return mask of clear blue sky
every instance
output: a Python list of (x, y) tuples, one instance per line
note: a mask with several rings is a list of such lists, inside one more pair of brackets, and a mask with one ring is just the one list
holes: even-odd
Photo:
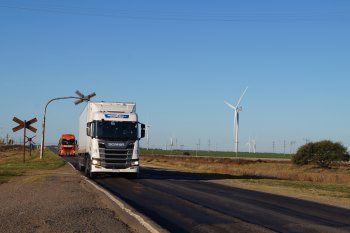
[[(36, 115), (41, 120), (44, 104), (49, 98), (70, 95), (77, 89), (85, 93), (95, 91), (98, 95), (95, 100), (114, 101), (137, 101), (140, 120), (152, 123), (151, 144), (164, 147), (172, 135), (186, 147), (194, 147), (200, 137), (203, 149), (207, 149), (207, 143), (209, 138), (213, 148), (216, 142), (219, 149), (227, 150), (233, 148), (233, 113), (222, 101), (235, 102), (245, 87), (249, 86), (243, 105), (240, 129), (240, 150), (247, 150), (246, 142), (249, 136), (256, 137), (258, 151), (272, 151), (272, 141), (276, 141), (276, 150), (282, 151), (282, 142), (295, 140), (300, 145), (305, 137), (311, 140), (330, 139), (343, 142), (346, 146), (350, 146), (349, 104), (350, 94), (350, 1), (228, 1), (185, 0), (181, 1), (99, 1), (95, 0), (25, 1), (0, 1), (0, 70), (1, 90), (0, 135), (2, 136), (15, 125), (10, 121), (14, 115), (26, 120)], [(77, 132), (78, 118), (83, 106), (74, 106), (71, 100), (52, 104), (48, 109), (47, 135), (49, 143), (56, 143), (61, 133)]]

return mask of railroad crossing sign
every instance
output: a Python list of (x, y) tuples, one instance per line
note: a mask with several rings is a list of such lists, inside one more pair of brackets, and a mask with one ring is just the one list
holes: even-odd
[(31, 156), (31, 153), (34, 146), (36, 143), (32, 140), (37, 136), (35, 135), (32, 137), (30, 137), (26, 136), (27, 140), (26, 143), (29, 143), (29, 156)]
[(19, 130), (23, 129), (24, 133), (23, 140), (23, 161), (25, 164), (25, 155), (26, 149), (25, 147), (27, 142), (26, 139), (27, 138), (26, 133), (26, 129), (27, 129), (35, 133), (36, 133), (37, 129), (30, 125), (37, 122), (37, 118), (34, 118), (28, 121), (23, 121), (19, 119), (16, 117), (14, 117), (13, 120), (15, 122), (19, 125), (15, 127), (12, 129), (14, 133), (15, 132)]
[(16, 117), (14, 117), (13, 120), (14, 122), (18, 123), (18, 126), (17, 126), (12, 129), (13, 131), (14, 132), (15, 132), (21, 129), (26, 128), (35, 133), (36, 133), (36, 131), (38, 130), (30, 125), (37, 122), (37, 118), (34, 118), (28, 121), (23, 121), (19, 119)]

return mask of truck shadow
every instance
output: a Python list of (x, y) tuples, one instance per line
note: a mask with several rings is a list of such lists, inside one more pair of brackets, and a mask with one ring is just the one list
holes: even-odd
[(234, 179), (267, 179), (265, 178), (271, 179), (271, 177), (254, 176), (248, 175), (241, 175), (243, 176), (226, 174), (210, 173), (187, 172), (182, 171), (170, 170), (159, 168), (148, 167), (146, 168), (141, 168), (139, 179), (151, 179), (168, 180), (166, 179), (173, 180), (211, 180)]
[[(244, 175), (240, 176), (227, 174), (209, 173), (186, 172), (182, 171), (171, 170), (160, 168), (146, 167), (148, 168), (142, 167), (139, 176), (136, 180), (146, 180), (150, 179), (155, 180), (183, 180), (200, 181), (213, 180), (236, 179), (274, 179), (276, 178), (257, 176), (252, 176)], [(128, 178), (127, 174), (123, 174), (105, 175), (101, 174), (97, 179), (103, 179), (112, 177), (117, 179), (120, 178)]]

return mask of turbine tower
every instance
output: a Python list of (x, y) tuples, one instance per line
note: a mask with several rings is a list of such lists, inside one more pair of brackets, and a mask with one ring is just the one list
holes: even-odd
[(247, 145), (249, 149), (249, 153), (256, 153), (256, 141), (255, 139), (251, 139), (251, 137), (249, 137), (249, 139), (247, 143), (245, 144)]
[(245, 144), (247, 145), (249, 149), (249, 153), (251, 153), (252, 149), (252, 141), (250, 136), (249, 139), (247, 143)]
[(256, 153), (256, 141), (254, 138), (252, 141), (252, 145), (253, 153)]
[(248, 86), (244, 91), (240, 98), (235, 106), (231, 104), (226, 101), (223, 102), (230, 107), (230, 108), (234, 110), (234, 139), (236, 158), (238, 154), (238, 141), (239, 123), (239, 112), (243, 111), (242, 110), (242, 106), (240, 106), (240, 104), (248, 88)]

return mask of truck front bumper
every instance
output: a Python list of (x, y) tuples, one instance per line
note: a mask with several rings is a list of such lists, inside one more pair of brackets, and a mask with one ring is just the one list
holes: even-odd
[(122, 169), (109, 169), (100, 166), (92, 165), (91, 166), (91, 172), (96, 173), (138, 173), (139, 171), (139, 166), (133, 166), (128, 168)]

